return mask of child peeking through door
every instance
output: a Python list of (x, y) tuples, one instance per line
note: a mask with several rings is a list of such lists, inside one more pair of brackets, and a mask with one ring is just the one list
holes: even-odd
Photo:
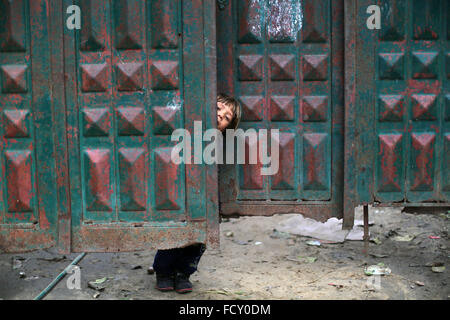
[[(153, 268), (156, 273), (156, 288), (161, 291), (169, 291), (174, 290), (179, 293), (186, 293), (192, 291), (192, 285), (188, 278), (196, 271), (200, 259), (206, 248), (205, 244), (201, 243), (197, 243), (183, 247), (164, 250), (158, 250), (154, 259)], [(236, 129), (240, 121), (241, 115), (241, 106), (237, 100), (224, 94), (217, 95), (217, 128), (223, 132), (227, 129)]]

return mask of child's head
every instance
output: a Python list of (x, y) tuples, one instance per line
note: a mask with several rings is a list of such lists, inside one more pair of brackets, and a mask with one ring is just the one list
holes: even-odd
[(226, 129), (236, 129), (240, 121), (241, 115), (241, 107), (239, 102), (235, 99), (224, 94), (219, 94), (217, 97), (217, 127), (220, 131), (224, 131)]

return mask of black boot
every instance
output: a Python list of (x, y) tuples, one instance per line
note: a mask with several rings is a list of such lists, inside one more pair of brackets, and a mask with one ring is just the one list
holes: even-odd
[(174, 290), (174, 285), (175, 275), (169, 275), (156, 273), (156, 289), (160, 290), (161, 291), (170, 291)]
[(187, 293), (192, 291), (192, 284), (189, 280), (189, 275), (188, 275), (181, 273), (177, 273), (176, 277), (175, 278), (175, 289), (177, 293)]

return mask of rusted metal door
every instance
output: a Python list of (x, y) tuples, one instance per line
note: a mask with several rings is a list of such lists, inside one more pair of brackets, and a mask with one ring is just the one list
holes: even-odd
[[(412, 1), (402, 0), (389, 0), (375, 1), (364, 0), (349, 4), (347, 23), (354, 31), (349, 36), (349, 52), (355, 49), (353, 59), (349, 59), (349, 83), (356, 90), (349, 90), (349, 107), (354, 122), (346, 128), (355, 138), (354, 148), (349, 148), (348, 172), (356, 172), (351, 178), (347, 192), (355, 203), (376, 203), (386, 205), (417, 206), (429, 205), (450, 206), (450, 18), (450, 2), (445, 0)], [(367, 7), (374, 4), (381, 8), (381, 30), (371, 30), (366, 27)], [(353, 224), (353, 213), (350, 209), (345, 219), (347, 225)]]
[[(218, 245), (217, 167), (213, 165), (173, 163), (170, 152), (178, 142), (170, 140), (174, 129), (186, 128), (194, 139), (202, 139), (202, 133), (194, 133), (194, 121), (202, 121), (203, 130), (216, 126), (215, 1), (133, 0), (102, 0), (96, 1), (0, 0), (0, 109), (2, 118), (0, 148), (1, 161), (0, 208), (0, 252), (17, 252), (58, 245), (62, 251), (116, 251), (174, 247), (196, 242), (206, 242), (213, 247)], [(81, 30), (66, 27), (67, 10), (72, 5), (80, 6)]]
[(342, 217), (343, 177), (343, 65), (344, 12), (343, 1), (285, 0), (245, 0), (231, 1), (217, 10), (218, 91), (234, 96), (241, 102), (243, 108), (242, 129), (279, 129), (280, 161), (278, 174), (263, 177), (260, 173), (261, 165), (223, 165), (220, 171), (220, 192), (221, 214), (253, 214), (260, 215), (289, 212), (300, 212), (320, 220), (335, 216)]
[[(78, 1), (82, 14), (82, 29), (76, 32), (65, 30), (67, 84), (66, 91), (71, 204), (71, 251), (102, 251), (135, 250), (152, 247), (169, 248), (195, 242), (209, 242), (213, 245), (218, 243), (217, 204), (217, 184), (214, 166), (175, 164), (171, 159), (171, 152), (176, 142), (171, 142), (171, 133), (178, 128), (186, 128), (193, 135), (194, 121), (202, 121), (205, 129), (212, 127), (215, 108), (214, 1), (172, 1), (106, 0), (102, 1)], [(73, 1), (65, 1), (66, 7)]]
[(30, 250), (54, 245), (57, 241), (57, 204), (55, 156), (52, 116), (54, 105), (51, 98), (51, 82), (50, 49), (48, 3), (44, 1), (12, 1), (0, 0), (0, 74), (1, 80), (0, 103), (1, 122), (0, 129), (0, 252), (12, 252)]
[[(356, 173), (349, 185), (348, 193), (357, 203), (376, 203), (384, 205), (419, 206), (450, 206), (450, 24), (450, 2), (443, 0), (416, 1), (396, 0), (384, 0), (382, 1), (358, 1), (357, 5), (352, 4), (355, 14), (349, 13), (347, 21), (350, 28), (361, 27), (351, 35), (348, 42), (356, 45), (353, 61), (349, 64), (354, 70), (355, 79), (351, 85), (358, 91), (352, 91), (349, 108), (353, 110), (352, 115), (354, 122), (347, 128), (354, 133), (355, 141), (348, 170)], [(381, 30), (370, 30), (366, 27), (367, 7), (373, 4), (379, 5), (381, 12)], [(353, 214), (349, 211), (345, 218), (347, 226), (353, 223)]]

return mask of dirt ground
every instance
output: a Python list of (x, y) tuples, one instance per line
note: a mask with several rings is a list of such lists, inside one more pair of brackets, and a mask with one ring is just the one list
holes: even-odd
[[(347, 241), (343, 243), (323, 243), (319, 246), (307, 245), (311, 238), (274, 232), (278, 223), (292, 215), (277, 215), (270, 217), (247, 217), (225, 219), (221, 224), (221, 250), (207, 250), (199, 263), (199, 271), (192, 276), (194, 292), (182, 295), (172, 292), (161, 293), (155, 289), (155, 276), (147, 274), (147, 268), (153, 263), (154, 251), (123, 253), (88, 253), (79, 264), (81, 271), (81, 289), (68, 290), (65, 277), (44, 299), (359, 299), (449, 299), (449, 240), (448, 231), (450, 216), (447, 211), (428, 213), (402, 213), (400, 208), (370, 208), (370, 220), (375, 223), (370, 227), (371, 237), (380, 240), (369, 244), (369, 256), (363, 253), (364, 243), (360, 241)], [(32, 299), (54, 279), (78, 254), (64, 256), (51, 249), (22, 254), (0, 254), (0, 299)], [(379, 277), (379, 282), (373, 281), (374, 277), (365, 276), (364, 267), (381, 263), (391, 269), (391, 274)], [(100, 293), (88, 287), (88, 282), (106, 277), (106, 281), (101, 284), (104, 288)], [(395, 241), (398, 236), (410, 235), (415, 237), (409, 241)], [(359, 207), (356, 213), (357, 219), (361, 219), (362, 211)]]

